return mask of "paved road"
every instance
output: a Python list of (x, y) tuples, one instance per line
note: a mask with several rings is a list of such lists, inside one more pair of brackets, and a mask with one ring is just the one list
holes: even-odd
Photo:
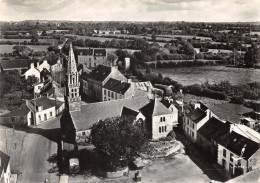
[(27, 134), (24, 140), (23, 149), (21, 153), (20, 163), (21, 167), (21, 174), (18, 178), (18, 183), (43, 183), (46, 178), (51, 182), (58, 182), (58, 177), (55, 173), (50, 174), (48, 171), (52, 165), (52, 164), (47, 161), (49, 157), (57, 152), (57, 143), (55, 142), (57, 139), (60, 125), (59, 124), (59, 117), (50, 121), (46, 122), (27, 131)]

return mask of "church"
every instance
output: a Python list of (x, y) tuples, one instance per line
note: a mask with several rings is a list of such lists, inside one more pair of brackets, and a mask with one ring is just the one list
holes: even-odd
[(65, 103), (66, 109), (61, 118), (61, 131), (63, 138), (72, 143), (77, 143), (88, 139), (91, 132), (92, 125), (100, 120), (108, 118), (126, 115), (133, 116), (138, 120), (141, 120), (146, 131), (150, 139), (158, 139), (166, 137), (178, 123), (178, 109), (174, 106), (170, 109), (159, 99), (153, 98), (149, 95), (144, 96), (107, 101), (92, 103), (86, 103), (81, 101), (81, 97), (79, 91), (80, 85), (76, 62), (72, 47), (70, 43), (70, 48), (67, 66), (67, 71), (66, 75), (67, 81), (67, 85), (65, 95)]

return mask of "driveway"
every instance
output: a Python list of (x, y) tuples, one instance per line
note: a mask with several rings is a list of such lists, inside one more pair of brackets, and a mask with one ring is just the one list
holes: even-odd
[(21, 169), (21, 173), (18, 178), (18, 182), (25, 183), (42, 183), (46, 178), (51, 182), (58, 182), (59, 178), (56, 174), (53, 173), (51, 174), (47, 171), (51, 168), (52, 164), (47, 161), (50, 156), (57, 153), (57, 143), (56, 143), (58, 136), (60, 125), (60, 117), (49, 121), (34, 127), (28, 130), (26, 130), (27, 134), (24, 139), (23, 149), (21, 153), (20, 163)]

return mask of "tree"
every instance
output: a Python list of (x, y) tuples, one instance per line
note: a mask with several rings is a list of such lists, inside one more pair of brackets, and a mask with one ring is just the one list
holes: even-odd
[(28, 76), (28, 77), (27, 79), (23, 78), (21, 80), (20, 87), (21, 85), (21, 90), (24, 91), (28, 91), (33, 89), (35, 83), (39, 82), (38, 78), (37, 78), (34, 76)]
[(107, 55), (107, 59), (109, 63), (114, 65), (114, 61), (118, 58), (117, 57), (114, 53), (108, 53)]
[(134, 160), (134, 159), (140, 151), (145, 143), (147, 142), (145, 131), (143, 128), (142, 123), (135, 122), (134, 117), (127, 116), (121, 117), (108, 118), (104, 120), (101, 120), (92, 126), (91, 136), (91, 140), (93, 144), (96, 148), (99, 154), (103, 155), (104, 161), (107, 165), (107, 169), (112, 170), (116, 170), (117, 168), (126, 166), (129, 163)]
[(252, 44), (251, 46), (245, 54), (244, 59), (244, 63), (245, 63), (247, 67), (252, 67), (259, 63), (260, 61), (260, 51), (258, 47), (256, 46), (258, 45)]

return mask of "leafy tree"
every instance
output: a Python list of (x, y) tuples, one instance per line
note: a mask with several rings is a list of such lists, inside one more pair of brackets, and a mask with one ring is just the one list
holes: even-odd
[(245, 54), (244, 59), (244, 63), (247, 65), (245, 66), (252, 67), (259, 63), (260, 61), (260, 51), (256, 44), (252, 44), (251, 46)]
[(37, 78), (34, 76), (28, 76), (28, 77), (27, 79), (23, 78), (21, 80), (20, 86), (22, 91), (29, 91), (33, 89), (33, 85), (38, 82), (39, 82), (38, 78)]
[(113, 64), (113, 63), (117, 58), (116, 54), (112, 53), (108, 53), (107, 55), (107, 59), (109, 63)]
[(137, 156), (139, 151), (140, 151), (147, 140), (145, 136), (145, 131), (141, 123), (135, 122), (134, 117), (126, 116), (124, 117), (120, 117), (108, 118), (104, 120), (101, 120), (92, 126), (91, 137), (93, 145), (94, 145), (99, 153), (103, 155), (104, 160), (106, 163), (108, 169), (113, 170), (119, 167), (124, 167), (129, 163)]

